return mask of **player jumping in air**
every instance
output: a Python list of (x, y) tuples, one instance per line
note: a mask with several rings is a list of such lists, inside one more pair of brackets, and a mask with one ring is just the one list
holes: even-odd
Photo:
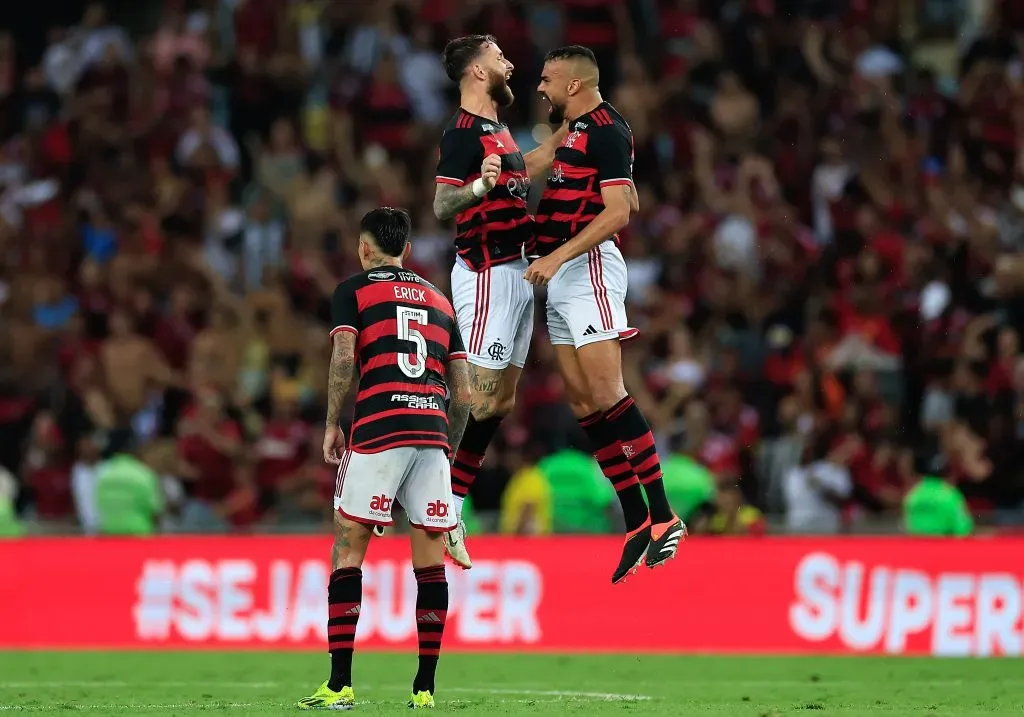
[(527, 356), (533, 329), (533, 289), (521, 279), (526, 267), (525, 250), (533, 250), (534, 220), (527, 210), (527, 197), (531, 182), (543, 180), (550, 167), (556, 147), (565, 134), (563, 127), (538, 148), (523, 156), (506, 125), (499, 121), (498, 108), (510, 106), (514, 98), (507, 82), (514, 69), (492, 36), (471, 34), (448, 42), (442, 58), (447, 76), (460, 85), (460, 107), (443, 132), (440, 146), (433, 211), (441, 221), (455, 217), (457, 258), (451, 277), (453, 302), (460, 331), (467, 350), (472, 391), (472, 409), (462, 446), (454, 455), (452, 477), (459, 527), (447, 536), (446, 549), (454, 561), (465, 569), (471, 567), (461, 520), (462, 503), (482, 465), (484, 455), (503, 418), (513, 409), (517, 384)]
[(654, 439), (646, 420), (625, 389), (622, 376), (620, 342), (635, 337), (638, 331), (628, 325), (625, 309), (627, 283), (626, 265), (617, 247), (618, 234), (639, 206), (632, 180), (633, 138), (627, 122), (600, 94), (598, 65), (590, 49), (569, 45), (547, 54), (538, 89), (550, 103), (551, 123), (568, 122), (568, 134), (559, 145), (537, 212), (537, 256), (523, 276), (532, 284), (547, 287), (547, 323), (570, 406), (593, 445), (595, 457), (616, 491), (625, 517), (627, 534), (620, 562), (612, 575), (613, 584), (626, 578), (646, 558), (647, 567), (656, 567), (674, 556), (687, 531), (668, 503)]
[[(392, 505), (398, 499), (409, 518), (413, 569), (417, 583), (416, 620), (419, 643), (419, 667), (414, 679), (409, 708), (433, 708), (434, 679), (449, 604), (442, 536), (456, 527), (448, 453), (459, 447), (470, 411), (470, 393), (466, 356), (449, 301), (438, 289), (401, 265), (409, 250), (410, 217), (404, 210), (381, 208), (367, 213), (360, 226), (359, 255), (364, 271), (339, 284), (332, 297), (333, 349), (329, 373), (328, 411), (323, 450), (325, 460), (339, 466), (336, 486), (332, 570), (328, 591), (329, 615), (327, 631), (331, 665), (331, 677), (296, 706), (302, 709), (348, 710), (355, 704), (351, 673), (353, 643), (362, 603), (362, 566), (374, 526), (390, 525)], [(358, 367), (358, 388), (348, 450), (340, 427), (341, 409)]]

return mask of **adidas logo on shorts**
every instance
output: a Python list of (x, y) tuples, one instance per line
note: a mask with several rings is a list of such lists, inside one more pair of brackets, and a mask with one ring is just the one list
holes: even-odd
[(594, 325), (589, 325), (583, 333), (584, 336), (593, 335), (597, 334), (599, 332), (592, 326)]

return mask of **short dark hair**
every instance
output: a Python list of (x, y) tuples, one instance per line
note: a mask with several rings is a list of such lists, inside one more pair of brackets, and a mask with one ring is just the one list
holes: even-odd
[(487, 44), (496, 43), (496, 39), (493, 35), (475, 34), (456, 38), (448, 42), (443, 50), (442, 61), (447, 76), (454, 82), (459, 83), (467, 68)]
[(411, 218), (408, 212), (403, 209), (388, 207), (381, 207), (370, 211), (363, 216), (360, 225), (360, 233), (370, 234), (379, 249), (388, 256), (397, 257), (401, 256), (408, 242), (411, 230)]
[(582, 45), (569, 45), (553, 49), (545, 55), (544, 62), (582, 58), (588, 61), (596, 67), (599, 66), (596, 57), (592, 50)]

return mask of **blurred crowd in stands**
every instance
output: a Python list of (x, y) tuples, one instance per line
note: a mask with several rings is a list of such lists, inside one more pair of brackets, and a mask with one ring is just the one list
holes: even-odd
[[(123, 510), (151, 511), (165, 530), (321, 529), (329, 517), (334, 478), (321, 456), (331, 291), (353, 270), (357, 221), (365, 210), (383, 204), (409, 207), (415, 220), (412, 267), (446, 289), (452, 260), (452, 227), (439, 225), (431, 211), (436, 144), (457, 100), (438, 59), (445, 40), (469, 32), (493, 32), (516, 67), (511, 84), (518, 100), (505, 117), (524, 152), (547, 132), (535, 90), (544, 51), (575, 42), (596, 50), (603, 92), (631, 123), (636, 142), (635, 176), (641, 209), (622, 240), (629, 267), (629, 308), (643, 336), (625, 354), (627, 384), (656, 430), (670, 494), (696, 529), (715, 533), (762, 532), (767, 522), (798, 531), (838, 532), (892, 519), (922, 475), (934, 475), (985, 524), (1024, 523), (1024, 254), (1024, 12), (1015, 0), (532, 0), (231, 0), (80, 3), (55, 1), (46, 22), (0, 35), (0, 523), (101, 530), (126, 494), (103, 491), (105, 458), (132, 459), (152, 498)], [(614, 528), (614, 497), (592, 463), (566, 450), (586, 446), (562, 398), (540, 314), (514, 417), (505, 421), (471, 499), (480, 529), (535, 532)], [(582, 509), (608, 515), (608, 524), (570, 518)]]

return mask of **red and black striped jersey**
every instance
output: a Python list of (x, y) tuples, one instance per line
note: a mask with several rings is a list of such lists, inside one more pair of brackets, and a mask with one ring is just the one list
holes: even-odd
[(560, 146), (556, 149), (553, 163), (537, 210), (536, 223), (536, 254), (543, 256), (549, 254), (560, 245), (580, 233), (604, 208), (601, 190), (607, 186), (632, 185), (633, 137), (628, 123), (609, 103), (604, 102), (591, 112), (569, 123), (569, 132)]
[(456, 246), (458, 254), (470, 269), (477, 271), (520, 258), (523, 246), (532, 251), (534, 222), (526, 207), (530, 183), (524, 158), (506, 125), (459, 109), (446, 127), (441, 140), (436, 177), (436, 183), (462, 186), (479, 179), (481, 165), (486, 155), (497, 154), (501, 156), (501, 173), (495, 187), (479, 202), (456, 216)]
[(359, 381), (349, 441), (350, 448), (361, 453), (373, 453), (400, 446), (436, 446), (448, 450), (446, 369), (449, 361), (467, 358), (450, 302), (437, 288), (413, 272), (397, 267), (380, 267), (356, 275), (337, 285), (332, 300), (333, 335), (346, 331), (355, 334)]

